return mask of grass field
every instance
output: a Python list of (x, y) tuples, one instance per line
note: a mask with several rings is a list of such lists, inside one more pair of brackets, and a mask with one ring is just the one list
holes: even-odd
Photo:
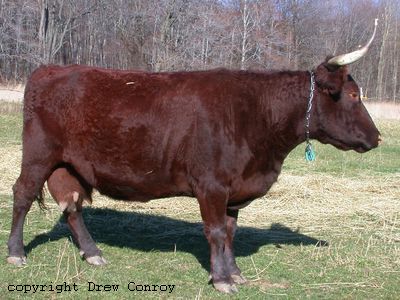
[[(400, 120), (381, 120), (377, 122), (385, 142), (377, 149), (363, 155), (352, 152), (342, 152), (332, 147), (315, 143), (317, 162), (307, 163), (303, 159), (304, 145), (299, 146), (288, 157), (278, 182), (268, 194), (241, 211), (239, 215), (239, 228), (235, 241), (235, 248), (238, 264), (249, 281), (233, 296), (220, 295), (208, 283), (208, 247), (204, 237), (197, 202), (189, 198), (174, 198), (154, 201), (144, 204), (113, 201), (99, 195), (95, 195), (93, 206), (85, 208), (85, 222), (109, 264), (100, 268), (92, 267), (80, 259), (78, 251), (71, 240), (70, 232), (57, 207), (50, 198), (46, 198), (47, 210), (41, 211), (35, 203), (26, 220), (24, 239), (29, 262), (25, 267), (17, 268), (6, 263), (7, 248), (6, 244), (10, 228), (12, 204), (11, 187), (18, 175), (21, 156), (21, 118), (18, 107), (11, 103), (9, 107), (0, 106), (0, 252), (3, 258), (0, 262), (0, 298), (69, 299), (97, 299), (105, 297), (112, 299), (147, 298), (202, 299), (232, 298), (241, 299), (400, 299)], [(139, 289), (145, 284), (170, 285), (167, 291), (129, 291), (135, 287)], [(118, 291), (88, 291), (94, 285), (88, 283), (118, 285)], [(46, 285), (46, 291), (7, 291), (14, 288), (21, 289), (30, 285)]]

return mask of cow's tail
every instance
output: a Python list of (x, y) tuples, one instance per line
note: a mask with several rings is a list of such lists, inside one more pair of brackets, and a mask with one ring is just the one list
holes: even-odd
[(39, 206), (41, 210), (47, 210), (47, 208), (44, 201), (44, 186), (40, 191), (35, 197), (35, 199), (38, 203)]

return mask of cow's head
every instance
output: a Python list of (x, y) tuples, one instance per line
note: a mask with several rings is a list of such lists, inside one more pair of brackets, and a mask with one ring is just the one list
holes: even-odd
[(316, 115), (318, 123), (318, 130), (315, 138), (324, 143), (329, 143), (340, 149), (347, 150), (354, 150), (358, 152), (365, 152), (378, 146), (380, 139), (380, 134), (361, 100), (359, 87), (348, 72), (347, 65), (361, 58), (367, 52), (368, 48), (372, 41), (376, 31), (376, 21), (374, 33), (368, 44), (364, 47), (356, 51), (328, 59), (315, 69), (315, 81), (316, 85), (315, 106)]

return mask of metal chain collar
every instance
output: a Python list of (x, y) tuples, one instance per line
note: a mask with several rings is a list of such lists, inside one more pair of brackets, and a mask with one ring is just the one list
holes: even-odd
[(314, 96), (315, 86), (315, 81), (314, 74), (311, 70), (310, 73), (310, 92), (306, 114), (305, 126), (306, 144), (305, 156), (307, 161), (314, 161), (315, 159), (315, 154), (312, 148), (312, 146), (310, 140), (310, 122), (312, 105), (313, 105), (312, 101)]
[(312, 105), (313, 95), (314, 97), (315, 83), (314, 74), (311, 70), (310, 73), (310, 95), (308, 101), (308, 105), (306, 113), (306, 122), (305, 126), (306, 130), (306, 142), (309, 143), (309, 139), (310, 129), (309, 130), (310, 125), (310, 121)]

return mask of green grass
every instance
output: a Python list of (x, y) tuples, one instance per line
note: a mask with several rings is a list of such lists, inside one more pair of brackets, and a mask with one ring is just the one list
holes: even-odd
[[(382, 121), (378, 124), (386, 142), (381, 147), (363, 155), (350, 152), (342, 152), (330, 146), (315, 143), (317, 158), (315, 163), (306, 163), (303, 157), (304, 145), (300, 145), (287, 159), (280, 180), (267, 196), (254, 202), (239, 214), (239, 228), (235, 241), (235, 250), (238, 264), (250, 283), (239, 287), (239, 292), (232, 296), (220, 295), (208, 284), (209, 256), (208, 247), (202, 231), (198, 206), (194, 199), (180, 198), (153, 201), (147, 204), (112, 201), (96, 194), (93, 206), (85, 208), (84, 217), (88, 228), (109, 263), (106, 267), (93, 267), (82, 261), (74, 244), (67, 226), (57, 207), (51, 199), (46, 198), (47, 210), (41, 211), (35, 203), (27, 217), (24, 234), (28, 263), (25, 267), (17, 268), (6, 263), (7, 242), (11, 221), (12, 201), (11, 186), (17, 173), (20, 146), (21, 140), (21, 116), (10, 113), (0, 115), (0, 149), (3, 154), (0, 160), (1, 177), (0, 210), (0, 252), (4, 259), (0, 260), (0, 299), (99, 299), (105, 297), (110, 299), (155, 298), (194, 299), (305, 299), (398, 299), (400, 292), (400, 170), (400, 121)], [(76, 285), (78, 291), (65, 292), (49, 291), (32, 293), (8, 292), (9, 285), (44, 284), (61, 284)], [(175, 285), (173, 292), (144, 292), (128, 290), (128, 283)], [(117, 292), (104, 292), (88, 291), (88, 283), (120, 285)]]
[(22, 122), (22, 118), (20, 115), (4, 114), (0, 114), (0, 148), (9, 145), (21, 145)]
[(384, 141), (381, 146), (369, 152), (362, 154), (357, 153), (353, 151), (341, 151), (330, 145), (324, 145), (316, 141), (313, 142), (317, 157), (316, 161), (310, 164), (304, 160), (305, 144), (300, 145), (290, 153), (284, 165), (284, 169), (293, 173), (300, 174), (307, 172), (325, 173), (343, 176), (356, 176), (360, 174), (388, 174), (400, 172), (400, 121), (388, 120), (386, 121), (378, 121), (377, 125), (381, 132)]

